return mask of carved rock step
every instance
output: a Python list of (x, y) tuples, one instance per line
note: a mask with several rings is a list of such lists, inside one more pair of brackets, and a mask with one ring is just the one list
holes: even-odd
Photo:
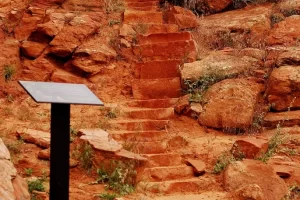
[(189, 40), (187, 41), (180, 41), (161, 43), (147, 44), (134, 46), (133, 49), (134, 54), (144, 61), (161, 60), (163, 60), (167, 58), (170, 59), (178, 59), (182, 60), (186, 62), (192, 62), (196, 60), (196, 48), (194, 42), (195, 41)]
[(163, 130), (168, 126), (169, 120), (114, 120), (116, 121), (111, 121), (109, 122), (112, 127), (113, 130), (118, 130), (137, 131), (142, 131), (159, 130)]
[(121, 110), (123, 110), (123, 113), (126, 117), (136, 119), (152, 119), (156, 120), (165, 119), (169, 119), (174, 117), (174, 108), (158, 108), (154, 109), (146, 108), (145, 109), (141, 108), (126, 108)]
[(141, 11), (125, 10), (124, 15), (123, 23), (128, 23), (126, 24), (133, 23), (155, 23), (162, 24), (163, 22), (163, 17), (162, 12), (145, 11)]
[(264, 126), (266, 127), (270, 127), (274, 128), (275, 127), (279, 124), (282, 126), (289, 126), (300, 125), (300, 110), (296, 110), (294, 111), (288, 111), (284, 112), (270, 113), (272, 112), (267, 113), (264, 119)]
[(152, 168), (146, 168), (138, 175), (142, 176), (137, 180), (154, 182), (157, 181), (162, 181), (179, 179), (190, 178), (194, 177), (193, 170), (192, 166), (180, 165), (178, 166), (156, 167)]
[(177, 166), (183, 164), (183, 162), (182, 158), (180, 154), (168, 153), (164, 154), (145, 154), (141, 156), (148, 158), (148, 161), (146, 165), (147, 167), (172, 166)]
[(129, 4), (127, 3), (138, 2), (154, 2), (158, 4), (160, 2), (157, 0), (125, 0), (125, 3)]
[(158, 1), (129, 1), (131, 2), (127, 2), (126, 5), (127, 8), (138, 7), (143, 7), (156, 6), (157, 8), (158, 4)]
[(137, 37), (138, 44), (141, 45), (157, 43), (164, 43), (178, 41), (187, 41), (192, 39), (191, 36), (190, 32), (179, 32), (175, 33), (161, 33), (153, 34), (145, 36), (146, 35), (141, 35)]
[(139, 11), (149, 11), (153, 12), (158, 11), (158, 7), (156, 6), (146, 6), (142, 7), (132, 7), (128, 8), (128, 10)]
[(159, 141), (163, 140), (167, 138), (167, 134), (166, 131), (109, 131), (110, 134), (112, 138), (118, 141), (141, 141), (145, 142), (154, 141)]
[(207, 191), (211, 188), (216, 186), (213, 185), (217, 183), (215, 181), (214, 179), (213, 181), (211, 177), (209, 178), (201, 176), (202, 177), (179, 180), (174, 180), (159, 182), (139, 182), (137, 186), (137, 191), (141, 191), (145, 192), (146, 191), (154, 193), (170, 194), (179, 193), (188, 193), (204, 191), (204, 190)]
[(133, 107), (153, 108), (168, 108), (172, 107), (173, 108), (176, 104), (178, 102), (178, 98), (171, 98), (167, 99), (159, 99), (141, 100), (135, 100), (121, 103), (122, 106)]
[(179, 66), (182, 61), (180, 60), (161, 60), (159, 61), (152, 61), (140, 63), (136, 63), (135, 66), (136, 78), (145, 79), (167, 78), (176, 77), (180, 77)]
[(131, 24), (136, 32), (140, 34), (146, 35), (158, 33), (171, 33), (178, 32), (178, 25), (174, 24), (169, 24), (151, 23), (139, 23), (138, 21), (136, 22), (132, 22)]
[(180, 78), (165, 78), (163, 79), (135, 79), (132, 81), (132, 85), (133, 97), (136, 99), (154, 99), (161, 98), (159, 99), (168, 98), (176, 98), (180, 97), (181, 93), (181, 87)]
[[(129, 151), (133, 152), (140, 155), (143, 154), (157, 154), (164, 153), (166, 152), (168, 147), (167, 142), (168, 141), (153, 141), (149, 142), (131, 141), (127, 141), (125, 142), (120, 142), (124, 145), (122, 146)], [(143, 155), (142, 157), (144, 157)]]

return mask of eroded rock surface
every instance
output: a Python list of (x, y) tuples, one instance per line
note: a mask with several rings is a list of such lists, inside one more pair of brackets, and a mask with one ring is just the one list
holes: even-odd
[(262, 91), (263, 87), (262, 85), (257, 83), (253, 80), (241, 79), (227, 79), (222, 81), (215, 84), (208, 89), (205, 95), (206, 103), (203, 108), (203, 112), (199, 115), (199, 123), (205, 126), (217, 128), (234, 128), (245, 129), (251, 125), (254, 113), (255, 106), (257, 102), (259, 96)]

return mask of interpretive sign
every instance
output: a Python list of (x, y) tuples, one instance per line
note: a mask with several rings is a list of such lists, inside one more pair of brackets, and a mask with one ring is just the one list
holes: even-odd
[(19, 81), (20, 84), (37, 103), (51, 103), (51, 132), (50, 155), (50, 200), (69, 200), (69, 172), (70, 128), (70, 104), (96, 105), (103, 106), (103, 103), (83, 84), (56, 83), (50, 82)]

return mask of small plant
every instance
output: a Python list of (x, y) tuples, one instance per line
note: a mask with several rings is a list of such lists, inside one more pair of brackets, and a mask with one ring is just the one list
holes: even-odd
[(194, 81), (189, 80), (185, 80), (184, 83), (185, 84), (187, 89), (186, 90), (187, 93), (191, 94), (190, 102), (205, 103), (205, 101), (204, 97), (205, 93), (209, 87), (218, 82), (227, 78), (230, 78), (231, 76), (225, 74), (220, 72), (219, 73), (215, 72), (202, 77), (201, 77), (197, 80), (193, 82)]
[(117, 195), (125, 195), (133, 192), (134, 190), (135, 179), (136, 173), (135, 168), (135, 164), (136, 163), (132, 162), (112, 161), (110, 165), (109, 169), (113, 169), (112, 171), (108, 170), (107, 169), (103, 167), (99, 169), (97, 169), (98, 178), (95, 182), (101, 183), (105, 183), (106, 185), (106, 189), (111, 190), (117, 193)]
[(281, 132), (281, 128), (279, 123), (277, 126), (276, 132), (272, 137), (269, 142), (268, 149), (266, 153), (257, 159), (263, 161), (261, 162), (266, 162), (275, 154), (278, 149), (278, 148), (282, 143), (283, 145), (284, 139), (285, 141), (285, 137)]
[(4, 65), (4, 74), (3, 74), (5, 81), (10, 81), (14, 75), (16, 71), (15, 70), (15, 66), (10, 64), (11, 65)]
[(109, 26), (114, 26), (112, 25), (120, 24), (120, 21), (118, 20), (110, 20), (109, 22)]
[(235, 159), (234, 157), (231, 153), (227, 152), (223, 152), (218, 158), (216, 163), (213, 169), (212, 173), (217, 174), (218, 174), (224, 170), (229, 164), (235, 161), (237, 161), (236, 157)]
[(106, 0), (104, 1), (105, 3), (106, 12), (108, 13), (119, 12), (121, 12), (125, 10), (124, 2), (121, 0)]
[(28, 189), (31, 194), (33, 190), (40, 191), (45, 191), (45, 186), (44, 188), (43, 182), (46, 180), (39, 178), (38, 179), (26, 182), (28, 183)]
[(117, 118), (117, 110), (116, 109), (112, 109), (108, 111), (105, 116), (110, 119)]
[(104, 193), (97, 195), (98, 196), (102, 199), (105, 200), (113, 200), (118, 196), (114, 193)]
[(91, 145), (87, 143), (84, 143), (79, 149), (80, 153), (79, 158), (82, 167), (87, 170), (91, 170), (93, 164), (92, 160), (93, 162), (94, 155), (94, 151)]
[(10, 103), (12, 103), (14, 100), (14, 96), (10, 94), (9, 93), (6, 97), (7, 101)]
[(284, 20), (286, 18), (280, 13), (274, 13), (273, 14), (272, 13), (270, 17), (271, 23), (271, 24), (273, 27), (275, 23), (276, 24)]
[(33, 169), (31, 168), (26, 168), (24, 169), (25, 173), (26, 176), (31, 176), (33, 172)]

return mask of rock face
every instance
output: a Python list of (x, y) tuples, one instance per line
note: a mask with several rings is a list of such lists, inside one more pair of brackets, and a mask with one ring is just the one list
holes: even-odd
[(103, 43), (104, 42), (97, 39), (93, 39), (85, 43), (78, 48), (73, 55), (72, 64), (85, 72), (90, 73), (95, 73), (99, 72), (102, 68), (101, 69), (101, 65), (106, 64), (110, 61), (112, 61), (117, 55), (116, 51)]
[(299, 78), (300, 74), (300, 66), (293, 66), (287, 65), (289, 66), (282, 66), (273, 70), (270, 76), (269, 81), (267, 92), (268, 96), (268, 100), (271, 104), (272, 108), (278, 111), (288, 110), (288, 108), (299, 108), (300, 106), (300, 99), (298, 98), (300, 93), (300, 82)]
[(209, 76), (217, 76), (230, 77), (235, 76), (251, 68), (252, 64), (252, 63), (247, 61), (246, 59), (226, 54), (220, 51), (213, 53), (201, 60), (190, 63), (185, 63), (181, 69), (181, 75), (183, 80), (188, 80), (195, 81), (201, 78), (203, 78)]
[(55, 36), (55, 37), (51, 42), (50, 52), (56, 55), (61, 57), (65, 57), (71, 55), (78, 46), (89, 36), (96, 32), (99, 27), (96, 22), (95, 22), (88, 16), (77, 16), (79, 17), (75, 17), (70, 23), (70, 26), (65, 26), (59, 34)]
[(203, 110), (198, 119), (200, 124), (204, 126), (212, 127), (217, 128), (232, 128), (245, 129), (251, 125), (255, 107), (258, 97), (262, 90), (262, 85), (257, 83), (253, 80), (241, 79), (227, 79), (217, 83), (207, 90), (205, 95), (205, 99), (207, 103), (204, 105)]
[(236, 162), (229, 165), (226, 170), (224, 174), (224, 181), (225, 189), (232, 192), (236, 191), (241, 199), (250, 199), (273, 200), (280, 200), (288, 193), (288, 189), (284, 181), (278, 177), (272, 167), (260, 161), (254, 160), (246, 160)]
[(3, 200), (11, 200), (15, 199), (30, 200), (30, 194), (29, 194), (27, 186), (26, 181), (21, 178), (21, 177), (17, 176), (17, 172), (13, 164), (10, 160), (10, 155), (8, 150), (4, 144), (1, 138), (0, 139), (0, 178), (1, 182), (0, 187), (0, 199)]
[(270, 34), (267, 39), (268, 46), (269, 45), (285, 45), (289, 46), (294, 45), (297, 43), (300, 36), (300, 16), (298, 15), (294, 15), (289, 17), (275, 25), (275, 27), (271, 30)]
[(278, 66), (289, 65), (296, 65), (300, 66), (300, 47), (288, 47), (284, 49), (282, 53), (280, 53), (277, 59), (276, 65)]
[(177, 24), (180, 30), (181, 29), (193, 28), (197, 27), (198, 24), (196, 16), (189, 10), (183, 8), (178, 6), (176, 6), (169, 8), (169, 9), (166, 13), (166, 19), (168, 23), (173, 24)]

